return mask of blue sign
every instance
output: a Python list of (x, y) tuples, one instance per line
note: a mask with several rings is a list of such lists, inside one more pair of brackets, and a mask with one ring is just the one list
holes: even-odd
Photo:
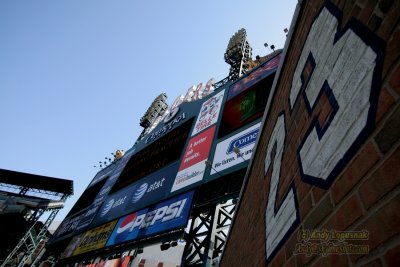
[[(178, 162), (172, 165), (131, 185), (109, 196), (98, 211), (96, 217), (93, 221), (93, 226), (102, 223), (107, 222), (128, 213), (139, 209), (157, 202), (167, 197), (172, 186), (178, 167)], [(102, 188), (108, 192), (109, 190), (107, 184)], [(100, 191), (99, 195), (101, 195)]]
[(184, 227), (186, 226), (188, 220), (193, 196), (193, 192), (189, 192), (184, 194), (162, 202), (152, 207), (141, 210), (121, 218), (118, 222), (107, 242), (106, 246), (112, 246), (123, 242), (130, 241), (150, 236), (158, 233), (172, 230)]
[(125, 207), (129, 200), (132, 193), (132, 187), (128, 187), (115, 193), (108, 197), (103, 203), (100, 209), (99, 209), (95, 218), (93, 221), (93, 225), (97, 225), (101, 223), (107, 222), (120, 216), (123, 214), (126, 214)]
[(146, 206), (157, 202), (163, 199), (168, 197), (173, 183), (178, 170), (178, 163), (175, 163), (166, 168), (161, 171), (155, 173), (133, 184), (133, 192), (126, 206), (128, 212), (137, 210)]

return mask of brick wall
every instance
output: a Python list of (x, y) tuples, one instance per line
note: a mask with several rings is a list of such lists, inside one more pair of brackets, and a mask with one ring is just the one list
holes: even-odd
[(296, 22), (291, 28), (284, 61), (269, 105), (264, 116), (264, 121), (242, 192), (233, 225), (219, 266), (345, 266), (349, 265), (372, 266), (400, 266), (400, 99), (400, 1), (392, 0), (325, 1), (311, 0), (300, 3)]

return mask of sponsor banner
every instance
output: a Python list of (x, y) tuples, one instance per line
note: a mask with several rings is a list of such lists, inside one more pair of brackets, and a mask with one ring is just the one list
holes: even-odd
[(137, 210), (145, 206), (147, 206), (159, 201), (166, 197), (171, 192), (169, 192), (172, 185), (173, 179), (177, 173), (178, 163), (176, 163), (154, 174), (142, 179), (126, 188), (121, 190), (107, 198), (104, 202), (93, 221), (93, 225), (97, 225), (104, 222), (109, 221), (118, 217), (131, 211)]
[(176, 176), (178, 169), (178, 163), (175, 163), (164, 169), (137, 182), (132, 185), (133, 190), (131, 191), (131, 195), (125, 209), (129, 212), (133, 211), (152, 204), (158, 202), (164, 198), (166, 198), (170, 192), (175, 175)]
[(98, 225), (105, 222), (109, 221), (118, 217), (125, 213), (125, 207), (131, 197), (133, 188), (129, 187), (115, 193), (108, 197), (103, 203), (100, 209), (99, 209), (95, 218), (93, 221), (93, 225)]
[[(252, 154), (253, 148), (259, 132), (261, 123), (257, 123), (243, 131), (217, 144), (213, 161), (212, 165), (213, 167), (210, 174), (214, 174), (215, 173), (226, 169), (250, 159)], [(233, 149), (237, 148), (241, 151), (238, 156)]]
[(192, 136), (193, 136), (209, 127), (213, 125), (217, 122), (222, 104), (222, 101), (224, 96), (225, 90), (222, 90), (222, 91), (215, 95), (211, 97), (202, 104), (199, 114), (198, 114), (196, 123), (192, 132)]
[(252, 86), (268, 76), (276, 71), (280, 62), (281, 54), (279, 54), (273, 58), (265, 63), (260, 67), (247, 76), (243, 78), (235, 84), (230, 88), (228, 93), (227, 100), (228, 100), (234, 97)]
[(173, 113), (167, 117), (166, 118), (167, 123), (166, 123), (160, 128), (151, 132), (145, 140), (146, 144), (151, 142), (159, 138), (167, 133), (178, 125), (185, 121), (186, 117), (187, 117), (185, 112), (184, 112), (178, 116), (175, 115), (179, 112), (179, 108), (177, 108), (176, 112)]
[(74, 236), (70, 242), (67, 247), (64, 251), (60, 256), (61, 259), (70, 257), (74, 251), (80, 243), (82, 239), (83, 235), (83, 234), (75, 236)]
[(148, 208), (135, 212), (123, 217), (119, 220), (106, 245), (106, 246), (110, 246), (150, 236), (159, 233), (185, 227), (188, 220), (193, 196), (193, 192), (189, 192), (157, 204), (150, 208)]
[(77, 255), (94, 250), (104, 247), (105, 244), (108, 238), (112, 232), (115, 226), (117, 221), (116, 220), (108, 223), (90, 230), (84, 233), (79, 244), (75, 250), (72, 255), (74, 256)]
[(71, 233), (76, 230), (77, 226), (78, 226), (80, 221), (84, 215), (86, 213), (82, 212), (78, 214), (70, 217), (65, 218), (58, 228), (57, 229), (53, 236), (53, 238), (58, 238), (62, 236), (64, 236)]
[(210, 150), (214, 135), (215, 130), (216, 126), (210, 128), (202, 133), (190, 139), (187, 146), (179, 168), (179, 171), (183, 170), (203, 160), (207, 159)]
[(99, 208), (101, 204), (102, 203), (97, 203), (99, 204), (93, 204), (89, 206), (89, 207), (84, 214), (79, 222), (77, 228), (76, 226), (76, 231), (79, 231), (87, 227), (93, 220), (96, 215), (97, 211)]
[(204, 160), (188, 168), (178, 172), (173, 185), (171, 192), (173, 192), (186, 187), (197, 182), (201, 181), (203, 178), (206, 166), (206, 160)]
[(188, 144), (183, 157), (181, 164), (173, 185), (171, 191), (172, 192), (182, 188), (199, 181), (202, 180), (205, 168), (206, 167), (205, 162), (207, 160), (214, 136), (216, 126), (214, 126), (201, 133), (189, 140)]
[(111, 190), (117, 179), (129, 160), (132, 155), (135, 151), (135, 149), (131, 149), (120, 159), (114, 163), (115, 167), (110, 177), (103, 186), (99, 192), (95, 199), (86, 212), (83, 216), (79, 224), (76, 229), (79, 230), (83, 229), (92, 223), (100, 207), (103, 203), (108, 194)]

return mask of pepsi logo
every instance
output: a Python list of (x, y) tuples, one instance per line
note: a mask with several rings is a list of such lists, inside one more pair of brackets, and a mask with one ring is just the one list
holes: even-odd
[(118, 243), (125, 241), (130, 232), (129, 230), (133, 225), (136, 219), (137, 215), (137, 213), (133, 213), (133, 214), (126, 216), (116, 231), (116, 234), (114, 240), (115, 244)]
[(148, 186), (148, 184), (147, 183), (143, 183), (136, 191), (132, 197), (132, 203), (136, 203), (137, 202), (143, 197), (147, 190)]

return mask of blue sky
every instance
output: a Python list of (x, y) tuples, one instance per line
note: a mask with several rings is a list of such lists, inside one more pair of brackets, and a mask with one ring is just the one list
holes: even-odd
[(74, 196), (68, 199), (65, 207), (56, 218), (63, 219), (99, 169), (93, 166), (118, 149), (128, 150), (134, 144), (142, 129), (139, 125), (139, 121), (155, 97), (164, 91), (170, 105), (179, 94), (185, 94), (189, 87), (214, 78), (218, 81), (229, 75), (229, 65), (225, 63), (223, 57), (230, 38), (239, 28), (245, 28), (249, 42), (253, 49), (253, 57), (270, 53), (263, 43), (273, 44), (278, 48), (283, 48), (285, 40), (284, 28), (289, 28), (297, 0), (271, 1), (262, 0), (240, 1), (180, 1), (176, 0), (162, 1), (49, 0), (23, 1), (4, 0), (0, 2), (0, 168), (74, 180)]

